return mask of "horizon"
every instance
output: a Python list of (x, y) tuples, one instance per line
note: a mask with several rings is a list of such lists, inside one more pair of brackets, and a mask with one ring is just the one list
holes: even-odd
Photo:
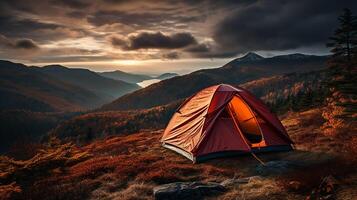
[(298, 53), (318, 55), (326, 55), (330, 51), (325, 45), (337, 24), (337, 16), (341, 13), (343, 8), (348, 7), (352, 10), (357, 10), (357, 3), (353, 1), (323, 1), (323, 7), (319, 3), (308, 1), (291, 2), (279, 1), (270, 2), (262, 1), (222, 1), (218, 2), (206, 0), (192, 2), (188, 1), (175, 1), (154, 3), (150, 1), (137, 0), (132, 2), (105, 0), (94, 2), (75, 0), (42, 1), (37, 3), (29, 4), (22, 0), (0, 1), (0, 48), (0, 57), (5, 60), (38, 66), (57, 64), (72, 68), (83, 68), (98, 72), (119, 70), (131, 73), (154, 75), (170, 72), (185, 74), (201, 69), (219, 67), (233, 59), (242, 56), (247, 52), (254, 52), (266, 57), (292, 53)]
[[(87, 69), (97, 73), (108, 72), (120, 71), (125, 73), (152, 76), (154, 79), (156, 75), (157, 76), (167, 73), (176, 73), (180, 75), (184, 75), (201, 69), (205, 69), (218, 68), (236, 59), (242, 58), (248, 54), (253, 53), (263, 57), (264, 58), (270, 58), (278, 56), (290, 55), (297, 54), (301, 54), (309, 56), (327, 56), (330, 54), (310, 54), (289, 52), (285, 54), (281, 54), (271, 55), (264, 56), (258, 53), (254, 52), (248, 52), (244, 54), (237, 57), (232, 58), (222, 59), (221, 58), (219, 62), (215, 62), (218, 64), (217, 65), (193, 67), (189, 66), (190, 68), (186, 71), (163, 71), (160, 73), (148, 73), (137, 71), (130, 71), (131, 64), (124, 66), (117, 66), (116, 64), (110, 63), (109, 62), (109, 67), (114, 64), (113, 68), (106, 70), (99, 70), (99, 71), (94, 68), (93, 69), (89, 66), (84, 66), (82, 62), (79, 66), (66, 63), (60, 64), (62, 63), (44, 63), (46, 64), (36, 63), (40, 65), (38, 65), (31, 63), (21, 63), (28, 66), (45, 67), (51, 65), (58, 65), (69, 68), (74, 69)], [(126, 72), (125, 68), (129, 68), (128, 72), (127, 70)], [(147, 65), (150, 63), (143, 63)], [(105, 64), (99, 64), (102, 65), (107, 65)]]

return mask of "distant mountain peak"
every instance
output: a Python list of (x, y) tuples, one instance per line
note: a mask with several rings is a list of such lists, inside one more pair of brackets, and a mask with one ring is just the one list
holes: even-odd
[(292, 53), (294, 54), (289, 54), (276, 56), (274, 56), (278, 58), (293, 59), (301, 59), (309, 57), (313, 56), (312, 55), (308, 55), (300, 53)]
[(43, 68), (52, 69), (69, 69), (67, 67), (57, 64), (51, 64), (53, 65), (49, 65), (43, 66)]
[(238, 61), (254, 61), (264, 59), (264, 57), (259, 55), (260, 54), (253, 53), (255, 52), (248, 52), (247, 54), (235, 60)]
[(156, 79), (164, 80), (165, 79), (171, 78), (179, 75), (176, 73), (165, 73), (163, 74), (162, 74), (156, 77)]

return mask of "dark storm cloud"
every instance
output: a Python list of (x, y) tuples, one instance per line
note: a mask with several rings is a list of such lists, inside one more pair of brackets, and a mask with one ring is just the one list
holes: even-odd
[(88, 22), (96, 26), (102, 26), (102, 25), (118, 23), (134, 26), (139, 26), (146, 27), (155, 25), (162, 22), (166, 20), (171, 20), (182, 23), (196, 21), (200, 18), (196, 16), (191, 16), (176, 14), (174, 15), (169, 13), (161, 12), (137, 12), (115, 11), (98, 11), (92, 15), (87, 18)]
[(12, 10), (23, 11), (21, 12), (32, 13), (36, 13), (34, 9), (34, 8), (33, 4), (28, 4), (25, 2), (21, 0), (3, 0), (1, 1), (0, 2), (0, 13), (7, 13)]
[(0, 13), (0, 34), (4, 35), (9, 38), (29, 38), (36, 41), (40, 43), (44, 43), (63, 39), (72, 38), (76, 38), (80, 36), (85, 34), (86, 30), (80, 29), (81, 28), (76, 29), (70, 28), (60, 24), (51, 23), (47, 22), (43, 22), (32, 19), (20, 19), (15, 16), (3, 16), (2, 17)]
[(333, 32), (337, 25), (337, 17), (344, 7), (348, 7), (356, 12), (357, 1), (347, 1), (327, 0), (309, 1), (311, 0), (299, 1), (275, 0), (273, 1), (260, 1), (250, 6), (238, 8), (233, 12), (225, 17), (222, 21), (218, 23), (214, 31), (213, 38), (223, 48), (229, 50), (234, 50), (238, 53), (261, 50), (285, 50), (308, 46), (318, 45), (322, 45), (326, 43), (327, 39)]
[(110, 42), (113, 47), (119, 48), (123, 48), (127, 46), (128, 45), (128, 41), (127, 43), (126, 39), (117, 37), (118, 36), (112, 36), (114, 37), (110, 37)]
[[(131, 55), (134, 59), (151, 55), (149, 51), (139, 51), (143, 49), (155, 49), (155, 58), (171, 59), (186, 58), (221, 58), (232, 57), (248, 51), (280, 51), (298, 49), (305, 49), (324, 46), (338, 24), (337, 19), (343, 8), (350, 8), (357, 16), (357, 0), (301, 0), (297, 1), (285, 0), (171, 0), (164, 1), (150, 0), (99, 0), (95, 1), (79, 0), (0, 0), (0, 37), (0, 44), (16, 51), (29, 52), (33, 49), (41, 49), (35, 56), (42, 55), (63, 57), (67, 53), (71, 56), (72, 52), (63, 48), (82, 48), (82, 41), (89, 41), (92, 48), (101, 48), (101, 55), (108, 54), (117, 56), (121, 58)], [(77, 52), (79, 61), (81, 55), (87, 56), (97, 54), (93, 52)], [(120, 51), (120, 56), (109, 45), (131, 52)], [(46, 48), (59, 49), (61, 53), (50, 51)]]
[(207, 44), (201, 43), (203, 44), (199, 44), (191, 46), (185, 49), (186, 52), (196, 53), (209, 52), (210, 50), (210, 46)]
[[(60, 25), (35, 21), (31, 19), (18, 19), (17, 17), (13, 16), (0, 16), (0, 34), (2, 34), (8, 37), (21, 37), (32, 38), (33, 34), (36, 34), (36, 31), (40, 30), (49, 29), (55, 29), (61, 27)], [(47, 37), (44, 34), (43, 37)]]
[(111, 42), (113, 46), (122, 47), (122, 49), (127, 50), (150, 49), (176, 49), (186, 47), (197, 43), (196, 39), (189, 33), (177, 33), (169, 35), (158, 32), (154, 33), (146, 32), (142, 32), (137, 35), (128, 37), (127, 41), (122, 39), (114, 37), (112, 38)]
[(18, 48), (27, 49), (37, 49), (39, 48), (32, 40), (28, 39), (19, 39), (21, 40), (17, 40), (14, 46), (14, 47)]
[(83, 18), (87, 16), (87, 13), (86, 12), (78, 11), (69, 11), (71, 12), (67, 12), (66, 14), (68, 17), (75, 18)]
[(168, 52), (170, 53), (163, 54), (161, 57), (164, 59), (172, 60), (177, 59), (179, 59), (180, 55), (178, 52)]
[(35, 42), (30, 39), (23, 38), (21, 39), (15, 39), (17, 40), (10, 39), (5, 36), (0, 34), (0, 47), (4, 48), (2, 49), (13, 50), (19, 49), (28, 50), (36, 50), (40, 48)]
[(91, 5), (88, 0), (86, 3), (85, 1), (73, 0), (52, 0), (51, 2), (55, 5), (61, 6), (65, 6), (75, 9), (81, 9), (89, 7)]
[(30, 19), (20, 19), (15, 16), (11, 16), (7, 15), (8, 16), (1, 16), (0, 14), (0, 28), (1, 26), (0, 32), (6, 35), (8, 34), (11, 35), (22, 34), (20, 35), (26, 34), (29, 30), (48, 29), (54, 29), (62, 26), (56, 24), (50, 23), (45, 23), (37, 21)]

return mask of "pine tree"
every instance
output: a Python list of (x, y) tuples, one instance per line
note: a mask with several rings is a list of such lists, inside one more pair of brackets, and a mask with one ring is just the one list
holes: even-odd
[(344, 64), (351, 65), (353, 60), (355, 61), (357, 57), (356, 55), (357, 51), (357, 21), (355, 16), (353, 16), (350, 10), (346, 8), (343, 13), (338, 19), (339, 23), (339, 27), (335, 31), (334, 36), (330, 37), (330, 41), (327, 45), (327, 47), (330, 47), (333, 54), (331, 61), (333, 63)]

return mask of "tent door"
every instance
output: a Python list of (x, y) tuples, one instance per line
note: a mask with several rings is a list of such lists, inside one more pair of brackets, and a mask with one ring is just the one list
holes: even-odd
[(263, 141), (263, 135), (255, 114), (250, 108), (244, 101), (244, 100), (237, 96), (234, 96), (230, 102), (229, 101), (228, 107), (232, 116), (233, 119), (240, 129), (248, 143), (250, 143), (251, 146), (255, 146), (259, 143)]

